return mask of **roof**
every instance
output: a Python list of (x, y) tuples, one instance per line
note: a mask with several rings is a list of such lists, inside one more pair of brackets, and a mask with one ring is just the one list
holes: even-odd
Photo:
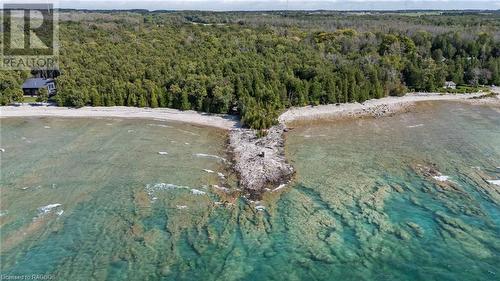
[(22, 88), (25, 89), (39, 89), (45, 86), (49, 83), (55, 81), (52, 79), (34, 78), (29, 78), (23, 83)]

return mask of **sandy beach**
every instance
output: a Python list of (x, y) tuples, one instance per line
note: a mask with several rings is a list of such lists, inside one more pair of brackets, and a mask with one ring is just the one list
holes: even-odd
[[(332, 104), (326, 105), (299, 107), (297, 108), (291, 108), (281, 115), (279, 118), (280, 123), (285, 124), (301, 121), (309, 121), (325, 119), (346, 118), (354, 117), (371, 116), (377, 117), (392, 114), (406, 109), (416, 102), (427, 101), (449, 101), (453, 100), (474, 101), (473, 103), (480, 103), (481, 99), (476, 99), (488, 94), (486, 93), (456, 94), (420, 93), (413, 93), (400, 97), (387, 97), (379, 99), (373, 99), (362, 103)], [(489, 103), (500, 100), (495, 97), (487, 101)]]
[(227, 130), (241, 127), (236, 117), (228, 115), (217, 115), (197, 112), (195, 111), (182, 111), (174, 109), (163, 108), (159, 109), (146, 108), (124, 107), (120, 106), (114, 107), (92, 107), (72, 108), (52, 106), (35, 106), (23, 104), (19, 106), (6, 106), (0, 107), (0, 118), (13, 117), (47, 117), (51, 116), (55, 117), (76, 118), (130, 118), (157, 119), (167, 121), (171, 121), (182, 122), (218, 128)]

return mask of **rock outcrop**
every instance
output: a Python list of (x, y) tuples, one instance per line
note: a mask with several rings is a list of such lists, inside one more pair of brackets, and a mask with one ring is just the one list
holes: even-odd
[(273, 189), (290, 180), (294, 173), (294, 168), (286, 161), (284, 146), (284, 134), (287, 130), (285, 125), (280, 124), (269, 129), (266, 136), (259, 138), (255, 130), (243, 129), (234, 129), (230, 131), (230, 147), (233, 153), (234, 163), (234, 168), (239, 175), (240, 185), (249, 192), (251, 197), (257, 198), (267, 189)]

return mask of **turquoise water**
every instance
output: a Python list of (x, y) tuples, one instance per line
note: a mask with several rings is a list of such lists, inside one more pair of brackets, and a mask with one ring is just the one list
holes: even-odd
[(498, 280), (500, 259), (500, 187), (487, 181), (500, 178), (500, 112), (498, 108), (451, 103), (425, 103), (416, 108), (414, 112), (380, 119), (366, 119), (296, 126), (287, 136), (287, 155), (298, 171), (295, 181), (280, 193), (270, 193), (258, 204), (267, 207), (264, 211), (257, 211), (254, 204), (236, 196), (225, 195), (216, 186), (236, 189), (235, 179), (229, 170), (225, 148), (226, 134), (218, 130), (159, 121), (107, 119), (95, 120), (46, 118), (1, 119), (1, 164), (0, 246), (2, 275), (51, 274), (58, 280)]

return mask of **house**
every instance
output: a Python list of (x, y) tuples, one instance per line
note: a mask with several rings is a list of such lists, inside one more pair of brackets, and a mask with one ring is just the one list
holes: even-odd
[(444, 88), (449, 89), (456, 89), (456, 85), (457, 87), (456, 83), (455, 83), (452, 81), (446, 81), (444, 85)]
[(29, 78), (23, 83), (22, 88), (23, 91), (25, 96), (37, 96), (39, 93), (40, 89), (45, 88), (47, 89), (48, 96), (50, 97), (56, 94), (56, 89), (55, 80), (50, 78), (49, 79), (39, 78)]

